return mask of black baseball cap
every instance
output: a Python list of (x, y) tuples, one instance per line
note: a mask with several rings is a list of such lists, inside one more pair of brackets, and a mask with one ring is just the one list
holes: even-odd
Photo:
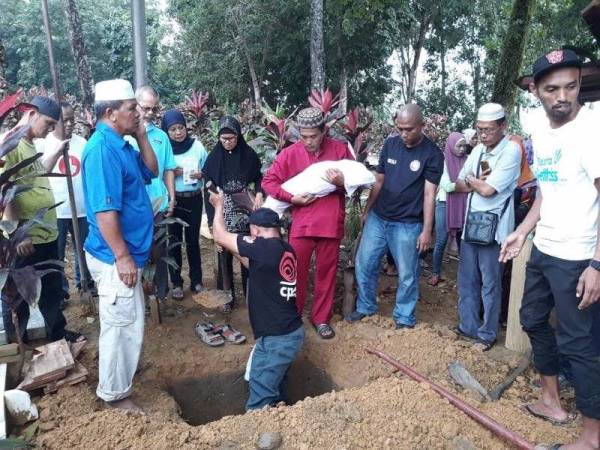
[(569, 49), (562, 49), (558, 50), (555, 50), (537, 59), (533, 65), (532, 75), (535, 83), (537, 82), (545, 75), (556, 69), (568, 67), (574, 67), (581, 68), (582, 64), (582, 61), (574, 51)]
[(278, 214), (272, 210), (268, 208), (263, 207), (256, 210), (249, 215), (249, 224), (257, 226), (267, 228), (277, 228), (281, 227), (281, 223)]
[(47, 97), (39, 96), (34, 96), (29, 103), (37, 108), (38, 112), (51, 118), (57, 121), (61, 118), (61, 109), (59, 103), (52, 99)]

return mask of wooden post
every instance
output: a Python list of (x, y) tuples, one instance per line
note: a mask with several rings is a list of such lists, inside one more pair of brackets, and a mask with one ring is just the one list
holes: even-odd
[(150, 313), (153, 324), (162, 324), (162, 318), (160, 305), (160, 301), (156, 295), (152, 294), (147, 296), (150, 308)]
[(526, 264), (529, 260), (532, 248), (532, 241), (527, 239), (519, 256), (513, 260), (510, 291), (508, 319), (505, 345), (507, 349), (523, 353), (527, 351), (531, 348), (528, 336), (521, 328), (519, 313), (523, 297), (525, 280)]

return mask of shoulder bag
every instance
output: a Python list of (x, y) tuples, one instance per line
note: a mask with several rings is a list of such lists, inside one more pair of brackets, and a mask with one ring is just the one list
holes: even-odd
[[(464, 234), (464, 241), (471, 244), (486, 246), (495, 243), (495, 238), (499, 220), (505, 212), (510, 202), (511, 196), (507, 198), (500, 215), (490, 212), (485, 211), (481, 212), (475, 212), (471, 211), (471, 203), (474, 192), (470, 192)], [(476, 177), (478, 178), (480, 169), (480, 165), (483, 154), (482, 151), (477, 164), (477, 170)]]

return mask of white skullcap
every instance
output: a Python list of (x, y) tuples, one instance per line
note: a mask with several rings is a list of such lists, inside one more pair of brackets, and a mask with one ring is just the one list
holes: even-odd
[(132, 86), (129, 81), (121, 79), (115, 79), (98, 82), (95, 86), (95, 102), (108, 101), (113, 101), (134, 99), (135, 97)]
[(494, 121), (505, 117), (505, 113), (504, 109), (500, 104), (494, 103), (487, 103), (479, 108), (477, 117), (477, 121)]

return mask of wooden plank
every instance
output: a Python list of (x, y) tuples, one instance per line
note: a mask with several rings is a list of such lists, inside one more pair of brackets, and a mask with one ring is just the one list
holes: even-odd
[(88, 372), (86, 368), (78, 362), (76, 362), (75, 367), (70, 371), (66, 377), (48, 384), (44, 389), (45, 394), (56, 392), (60, 387), (67, 385), (74, 385), (84, 381), (87, 379)]
[(31, 390), (45, 385), (51, 382), (65, 377), (68, 370), (73, 368), (75, 364), (70, 348), (65, 339), (58, 341), (36, 348), (36, 352), (33, 357), (24, 379), (21, 383), (18, 388), (25, 390)]
[(150, 313), (153, 324), (161, 324), (162, 322), (161, 310), (160, 305), (160, 301), (156, 295), (151, 294), (147, 296), (150, 308)]
[(17, 355), (19, 351), (18, 344), (16, 343), (10, 343), (12, 344), (8, 344), (0, 346), (0, 357)]
[(521, 306), (524, 290), (526, 266), (530, 256), (532, 248), (532, 241), (527, 239), (519, 256), (513, 260), (512, 274), (509, 303), (509, 308), (505, 347), (511, 350), (524, 353), (531, 348), (528, 336), (522, 329), (520, 322), (519, 311)]
[(70, 341), (69, 345), (70, 349), (73, 359), (77, 359), (80, 354), (87, 343), (87, 339), (83, 341), (72, 343)]

